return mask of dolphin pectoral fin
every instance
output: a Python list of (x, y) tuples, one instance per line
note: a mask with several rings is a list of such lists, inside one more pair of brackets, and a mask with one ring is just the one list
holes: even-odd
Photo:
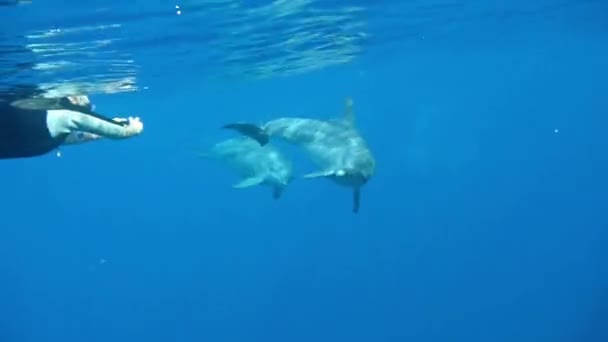
[(358, 213), (359, 212), (360, 204), (360, 189), (358, 188), (353, 190), (353, 211), (354, 213)]
[(320, 171), (307, 174), (302, 177), (304, 178), (312, 178), (327, 177), (333, 175), (335, 172), (332, 170), (327, 170), (323, 171)]
[(238, 183), (233, 185), (233, 188), (245, 188), (255, 186), (263, 182), (263, 178), (255, 177), (250, 177), (252, 178), (247, 178)]
[(275, 186), (273, 189), (273, 197), (276, 201), (277, 200), (281, 197), (283, 192), (283, 188), (278, 186)]
[(264, 130), (258, 126), (254, 124), (248, 123), (231, 123), (223, 126), (224, 129), (231, 129), (236, 131), (243, 135), (253, 139), (263, 146), (269, 143), (270, 138), (268, 134)]
[(344, 118), (344, 120), (354, 127), (355, 124), (355, 115), (353, 106), (353, 102), (352, 98), (348, 97), (345, 101)]

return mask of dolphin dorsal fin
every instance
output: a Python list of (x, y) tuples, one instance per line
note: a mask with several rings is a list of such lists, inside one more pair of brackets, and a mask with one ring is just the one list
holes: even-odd
[(353, 105), (353, 100), (351, 97), (347, 97), (345, 101), (344, 116), (344, 121), (348, 123), (352, 126), (356, 125), (355, 124), (355, 115)]

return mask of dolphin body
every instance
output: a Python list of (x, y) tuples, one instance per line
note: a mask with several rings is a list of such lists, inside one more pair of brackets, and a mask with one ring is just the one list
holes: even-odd
[(200, 154), (200, 157), (219, 161), (235, 170), (242, 177), (241, 181), (233, 185), (233, 188), (245, 188), (258, 185), (264, 185), (272, 187), (273, 191), (273, 198), (278, 199), (280, 198), (286, 186), (291, 182), (293, 169), (291, 162), (277, 149), (271, 145), (260, 145), (256, 141), (244, 136), (241, 136), (220, 142), (212, 146), (207, 152)]
[(331, 120), (320, 120), (307, 118), (285, 117), (269, 121), (261, 126), (250, 123), (231, 123), (224, 126), (224, 128), (234, 130), (253, 139), (264, 147), (273, 136), (304, 148), (311, 160), (319, 167), (318, 171), (305, 175), (304, 178), (327, 178), (338, 184), (353, 189), (353, 212), (358, 213), (360, 206), (360, 194), (362, 186), (366, 184), (375, 173), (375, 160), (366, 142), (356, 128), (352, 99), (347, 98), (344, 112), (342, 117)]

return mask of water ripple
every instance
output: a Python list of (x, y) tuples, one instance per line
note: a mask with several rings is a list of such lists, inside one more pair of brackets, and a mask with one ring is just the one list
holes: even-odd
[(412, 41), (474, 22), (494, 23), (517, 19), (528, 20), (576, 5), (597, 2), (601, 0), (510, 1), (498, 6), (495, 2), (443, 0), (249, 0), (192, 0), (170, 5), (141, 0), (134, 0), (123, 4), (109, 0), (66, 1), (53, 4), (35, 1), (29, 4), (20, 4), (18, 0), (0, 1), (0, 93), (16, 85), (38, 84), (53, 95), (74, 92), (107, 93), (139, 90), (138, 80), (142, 74), (165, 78), (174, 76), (176, 68), (196, 73), (197, 79), (224, 77), (247, 78), (266, 78), (299, 74), (350, 62), (372, 49)]

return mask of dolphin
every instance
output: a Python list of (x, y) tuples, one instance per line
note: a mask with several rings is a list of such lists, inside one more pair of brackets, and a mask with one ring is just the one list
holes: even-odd
[(245, 188), (257, 185), (265, 185), (273, 188), (273, 199), (279, 199), (287, 185), (292, 181), (292, 164), (278, 149), (269, 144), (262, 146), (255, 141), (245, 136), (241, 136), (217, 143), (204, 153), (198, 155), (203, 158), (215, 160), (221, 162), (235, 170), (242, 177), (241, 181), (233, 185), (233, 188)]
[(347, 97), (343, 116), (329, 120), (321, 120), (309, 118), (291, 117), (284, 117), (271, 120), (260, 126), (252, 123), (238, 122), (226, 124), (222, 128), (234, 130), (257, 141), (262, 146), (267, 145), (273, 136), (302, 147), (320, 170), (304, 175), (304, 178), (326, 178), (338, 184), (352, 189), (352, 211), (358, 214), (360, 206), (361, 188), (371, 179), (375, 172), (375, 159), (365, 140), (358, 131), (355, 124), (355, 116), (352, 99)]

